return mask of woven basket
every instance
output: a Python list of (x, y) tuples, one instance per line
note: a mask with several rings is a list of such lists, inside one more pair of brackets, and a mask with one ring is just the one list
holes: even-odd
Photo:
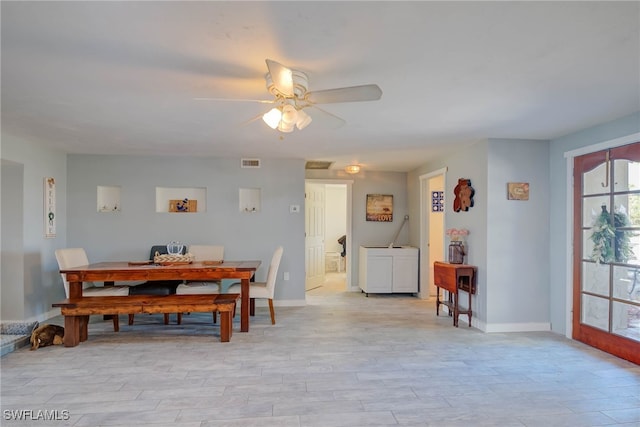
[(188, 253), (184, 255), (168, 255), (170, 254), (156, 255), (154, 257), (154, 264), (188, 264), (193, 262), (193, 256)]

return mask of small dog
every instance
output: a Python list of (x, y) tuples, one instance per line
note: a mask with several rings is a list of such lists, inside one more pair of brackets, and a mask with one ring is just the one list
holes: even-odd
[(45, 324), (40, 326), (33, 331), (30, 339), (31, 345), (30, 351), (32, 351), (42, 347), (53, 345), (59, 345), (63, 343), (64, 331), (64, 327), (56, 325)]

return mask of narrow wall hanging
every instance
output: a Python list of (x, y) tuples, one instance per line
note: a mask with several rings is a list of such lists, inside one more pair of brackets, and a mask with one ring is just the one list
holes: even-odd
[(432, 212), (444, 212), (444, 192), (442, 191), (432, 191)]
[(53, 177), (46, 177), (44, 180), (44, 216), (45, 238), (52, 238), (56, 237), (56, 229), (55, 204), (56, 200), (55, 187), (55, 181)]

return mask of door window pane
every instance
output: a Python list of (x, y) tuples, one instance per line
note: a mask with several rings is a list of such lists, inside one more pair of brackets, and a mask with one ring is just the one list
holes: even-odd
[(613, 161), (614, 171), (614, 192), (617, 192), (633, 190), (640, 190), (640, 163), (623, 159), (617, 159)]
[(613, 297), (619, 299), (640, 302), (640, 268), (634, 268), (615, 266), (613, 270), (614, 277), (613, 290)]
[(613, 317), (612, 332), (619, 335), (632, 339), (636, 341), (640, 341), (640, 307), (629, 304), (614, 302), (613, 307)]
[(590, 227), (594, 226), (600, 217), (603, 212), (603, 205), (608, 213), (611, 210), (609, 204), (611, 199), (607, 196), (598, 196), (596, 197), (589, 197), (583, 199), (583, 227)]
[(582, 281), (582, 289), (583, 291), (608, 297), (609, 293), (609, 272), (610, 268), (609, 264), (599, 264), (591, 262), (583, 262)]
[(582, 313), (581, 323), (606, 331), (608, 331), (609, 316), (609, 300), (602, 298), (584, 294), (583, 293), (581, 301)]
[(607, 169), (605, 163), (603, 163), (598, 166), (590, 171), (583, 173), (583, 194), (586, 195), (606, 193), (610, 192), (610, 186), (604, 187), (603, 184), (606, 183), (606, 171)]

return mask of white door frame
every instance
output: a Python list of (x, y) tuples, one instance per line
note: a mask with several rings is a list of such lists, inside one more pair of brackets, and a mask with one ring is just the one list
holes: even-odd
[[(353, 256), (352, 221), (352, 188), (354, 181), (352, 180), (338, 179), (305, 179), (305, 182), (316, 184), (345, 184), (347, 189), (346, 200), (347, 205), (346, 208), (346, 228), (347, 250), (347, 260), (354, 260)], [(349, 291), (359, 291), (359, 288), (353, 289), (352, 286), (352, 282), (351, 278), (352, 274), (352, 262), (346, 262), (346, 289)]]
[[(439, 175), (443, 175), (443, 180), (446, 186), (446, 173), (448, 168), (446, 167), (424, 174), (419, 176), (420, 188), (420, 217), (419, 221), (420, 239), (420, 280), (419, 278), (420, 288), (419, 297), (423, 299), (429, 298), (429, 268), (425, 268), (426, 262), (428, 265), (429, 255), (429, 219), (430, 207), (429, 183), (429, 179)], [(444, 241), (444, 234), (442, 237)]]

